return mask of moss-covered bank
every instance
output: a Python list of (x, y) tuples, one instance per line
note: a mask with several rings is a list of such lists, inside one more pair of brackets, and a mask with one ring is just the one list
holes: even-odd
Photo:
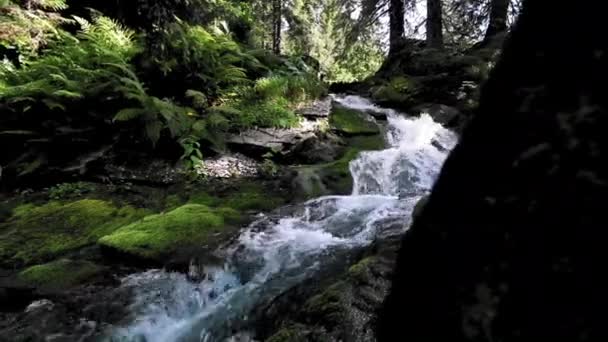
[(234, 227), (227, 226), (225, 222), (238, 219), (238, 212), (230, 208), (211, 208), (207, 206), (198, 204), (187, 204), (169, 212), (148, 216), (141, 220), (125, 226), (106, 236), (99, 239), (99, 243), (102, 247), (139, 258), (143, 259), (159, 261), (175, 252), (181, 248), (186, 248), (190, 246), (205, 245), (216, 242), (229, 230), (233, 231)]
[(68, 202), (52, 201), (42, 205), (25, 204), (14, 209), (11, 217), (5, 222), (0, 225), (0, 266), (12, 268), (47, 262), (82, 247), (93, 244), (101, 237), (111, 233), (121, 227), (137, 220), (150, 213), (146, 210), (127, 206), (119, 207), (108, 201), (89, 199), (83, 199), (78, 201)]
[(41, 288), (47, 290), (65, 290), (89, 281), (103, 274), (108, 269), (88, 261), (78, 261), (67, 259), (60, 259), (49, 263), (32, 266), (22, 271), (18, 275), (18, 280), (25, 285)]

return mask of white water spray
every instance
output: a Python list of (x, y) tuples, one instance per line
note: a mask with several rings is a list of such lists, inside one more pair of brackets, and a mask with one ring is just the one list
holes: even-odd
[(354, 183), (352, 196), (326, 196), (301, 204), (295, 214), (287, 217), (262, 217), (243, 231), (237, 242), (219, 252), (229, 261), (224, 267), (207, 267), (205, 279), (198, 283), (189, 282), (185, 276), (156, 270), (125, 277), (124, 286), (134, 288), (137, 295), (131, 309), (137, 316), (128, 326), (114, 330), (110, 341), (166, 342), (177, 341), (201, 341), (208, 342), (225, 341), (236, 331), (248, 329), (249, 314), (261, 303), (265, 303), (307, 278), (324, 266), (324, 261), (330, 256), (343, 251), (370, 244), (379, 234), (400, 234), (408, 225), (412, 210), (418, 199), (429, 191), (450, 149), (455, 145), (456, 135), (434, 122), (427, 114), (417, 118), (407, 118), (393, 110), (380, 108), (365, 99), (355, 96), (333, 97), (339, 105), (363, 112), (381, 112), (387, 116), (386, 140), (388, 147), (381, 151), (363, 152), (349, 164)]

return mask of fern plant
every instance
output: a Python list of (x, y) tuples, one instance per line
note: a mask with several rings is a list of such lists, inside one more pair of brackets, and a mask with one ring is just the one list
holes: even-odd
[(234, 42), (230, 36), (218, 30), (206, 29), (200, 26), (191, 26), (179, 21), (168, 27), (162, 39), (161, 48), (147, 53), (150, 57), (148, 71), (153, 74), (155, 70), (160, 70), (162, 74), (160, 77), (165, 83), (170, 82), (176, 93), (183, 94), (188, 90), (195, 90), (204, 94), (209, 103), (214, 103), (220, 98), (224, 90), (240, 84), (248, 84), (247, 68), (259, 65), (257, 59), (243, 50), (238, 43)]
[(110, 19), (98, 16), (92, 24), (80, 18), (76, 18), (82, 29), (76, 37), (66, 32), (58, 32), (62, 39), (48, 47), (43, 56), (21, 69), (13, 69), (5, 67), (0, 69), (0, 76), (5, 82), (6, 86), (0, 89), (0, 99), (16, 106), (17, 110), (28, 111), (37, 104), (42, 104), (51, 110), (65, 110), (67, 105), (74, 100), (99, 97), (105, 92), (112, 88), (112, 83), (117, 81), (115, 74), (106, 70), (103, 65), (110, 63), (117, 65), (128, 66), (129, 61), (138, 50), (137, 46), (134, 41), (134, 34)]
[(125, 108), (121, 109), (114, 117), (114, 121), (125, 121), (140, 120), (143, 124), (143, 129), (147, 138), (154, 144), (158, 141), (161, 135), (161, 131), (167, 127), (172, 137), (180, 137), (186, 133), (192, 125), (195, 114), (193, 110), (188, 108), (182, 107), (169, 100), (163, 100), (148, 94), (143, 84), (139, 80), (133, 71), (127, 67), (116, 64), (110, 64), (108, 65), (115, 68), (123, 75), (119, 77), (120, 83), (116, 86), (116, 90), (126, 99), (133, 101), (137, 106)]

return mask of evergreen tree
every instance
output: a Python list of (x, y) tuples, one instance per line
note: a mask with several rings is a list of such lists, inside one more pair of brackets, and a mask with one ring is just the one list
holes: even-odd
[(403, 44), (405, 31), (404, 30), (405, 22), (404, 24), (405, 11), (404, 0), (390, 0), (389, 11), (390, 23), (389, 52), (389, 56), (397, 52)]
[(488, 28), (485, 35), (484, 41), (488, 41), (492, 38), (498, 34), (505, 32), (507, 29), (507, 23), (510, 0), (492, 0), (491, 5), (489, 21)]
[(443, 29), (442, 8), (442, 4), (441, 0), (427, 0), (427, 11), (426, 30), (427, 44), (429, 47), (440, 48), (443, 46)]

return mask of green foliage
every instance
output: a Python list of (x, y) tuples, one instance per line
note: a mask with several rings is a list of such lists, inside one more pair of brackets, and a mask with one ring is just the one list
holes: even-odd
[(262, 163), (259, 168), (260, 174), (264, 177), (270, 178), (274, 178), (278, 175), (279, 171), (279, 169), (278, 165), (269, 158), (266, 158)]
[(188, 91), (191, 97), (193, 90), (198, 91), (207, 98), (207, 101), (213, 102), (221, 96), (222, 90), (248, 82), (246, 68), (251, 68), (259, 66), (259, 62), (252, 56), (243, 51), (240, 45), (233, 40), (229, 35), (218, 30), (209, 30), (199, 26), (192, 26), (178, 21), (167, 28), (161, 39), (163, 48), (158, 50), (149, 51), (146, 69), (160, 70), (162, 79), (172, 83), (178, 93), (184, 94)]
[(22, 61), (25, 62), (38, 55), (39, 50), (59, 38), (59, 31), (57, 27), (66, 20), (57, 15), (46, 11), (27, 11), (11, 3), (10, 1), (5, 0), (4, 5), (0, 0), (0, 46), (11, 47), (17, 48), (21, 55)]
[(369, 41), (360, 41), (356, 43), (349, 49), (339, 57), (339, 59), (328, 68), (328, 73), (327, 78), (329, 82), (350, 82), (361, 81), (373, 75), (381, 66), (385, 58), (384, 54), (378, 45), (373, 39)]
[(184, 152), (180, 159), (184, 162), (187, 169), (191, 170), (197, 167), (196, 166), (201, 164), (203, 156), (200, 150), (200, 144), (198, 141), (198, 139), (192, 136), (188, 136), (179, 141), (184, 150)]
[(231, 122), (231, 126), (238, 129), (243, 129), (255, 127), (275, 127), (284, 128), (293, 127), (299, 124), (300, 119), (294, 111), (299, 104), (317, 98), (327, 91), (321, 82), (310, 75), (302, 73), (301, 75), (277, 75), (259, 79), (252, 88), (248, 87), (237, 88), (226, 103), (213, 109), (224, 115)]
[(94, 186), (88, 183), (82, 182), (77, 182), (75, 183), (64, 183), (56, 185), (50, 188), (48, 192), (49, 194), (49, 198), (53, 200), (59, 200), (74, 197), (79, 197), (94, 190)]
[(49, 46), (44, 55), (30, 63), (24, 68), (15, 70), (6, 68), (0, 69), (0, 76), (5, 82), (6, 86), (0, 89), (0, 100), (7, 102), (16, 110), (24, 112), (35, 109), (35, 106), (41, 105), (52, 111), (58, 110), (65, 111), (68, 105), (77, 100), (108, 96), (108, 92), (119, 78), (105, 66), (109, 64), (119, 65), (124, 68), (128, 68), (128, 61), (137, 53), (138, 49), (133, 37), (133, 33), (110, 19), (103, 17), (98, 17), (93, 23), (77, 18), (82, 30), (76, 37), (64, 32), (59, 32), (61, 39)]
[(194, 113), (191, 109), (179, 106), (167, 99), (163, 100), (153, 96), (148, 95), (144, 86), (133, 72), (127, 67), (119, 65), (109, 64), (109, 65), (117, 68), (126, 75), (119, 78), (120, 83), (116, 86), (116, 90), (126, 99), (133, 101), (138, 106), (125, 108), (121, 109), (114, 117), (115, 121), (123, 121), (139, 120), (142, 124), (145, 136), (154, 144), (159, 140), (163, 129), (167, 128), (173, 138), (180, 137), (184, 135), (189, 130), (192, 125)]
[(64, 290), (81, 284), (101, 274), (105, 269), (89, 261), (78, 261), (66, 259), (60, 259), (49, 263), (32, 266), (19, 273), (18, 278), (22, 282), (28, 285), (51, 290)]
[(123, 225), (130, 223), (144, 216), (146, 211), (127, 206), (120, 208), (106, 201), (86, 199), (73, 202), (65, 203), (53, 201), (41, 206), (25, 205), (17, 208), (13, 211), (13, 215), (7, 222), (0, 224), (0, 264), (9, 267), (45, 262), (84, 246), (92, 244), (101, 237), (112, 232)]
[[(289, 23), (286, 48), (291, 54), (308, 54), (319, 61), (321, 71), (325, 73), (329, 82), (349, 82), (362, 80), (377, 71), (384, 59), (384, 55), (381, 48), (383, 36), (378, 29), (379, 23), (374, 21), (364, 22), (371, 17), (375, 17), (375, 14), (365, 12), (365, 5), (358, 1), (320, 0), (293, 0), (287, 14), (286, 18)], [(352, 14), (356, 11), (362, 11), (357, 20)]]
[[(295, 111), (300, 104), (323, 94), (327, 91), (314, 74), (318, 69), (313, 62), (304, 58), (285, 58), (249, 49), (236, 42), (220, 21), (205, 27), (174, 19), (146, 33), (148, 39), (154, 39), (156, 43), (143, 46), (143, 40), (133, 32), (109, 18), (93, 14), (92, 22), (75, 16), (71, 22), (80, 26), (80, 31), (76, 35), (57, 29), (57, 24), (47, 25), (55, 37), (36, 44), (32, 43), (27, 21), (14, 25), (18, 16), (12, 14), (10, 24), (20, 29), (8, 35), (12, 46), (21, 39), (23, 46), (32, 47), (32, 58), (19, 69), (9, 63), (0, 63), (0, 100), (9, 115), (0, 119), (10, 122), (10, 127), (0, 131), (0, 136), (19, 137), (28, 150), (7, 160), (1, 160), (17, 170), (19, 177), (39, 170), (54, 160), (49, 151), (70, 141), (81, 141), (87, 143), (96, 138), (91, 131), (107, 137), (133, 137), (132, 131), (142, 131), (137, 137), (144, 137), (154, 145), (170, 137), (181, 144), (184, 150), (182, 158), (188, 168), (198, 164), (202, 158), (200, 151), (201, 144), (210, 144), (222, 148), (224, 133), (254, 127), (292, 127), (299, 124), (299, 118)], [(216, 1), (213, 5), (214, 17), (244, 18), (252, 14), (251, 7), (227, 1)], [(33, 3), (37, 8), (61, 9), (65, 3), (60, 0), (41, 0)], [(19, 15), (26, 12), (13, 5)], [(264, 56), (262, 62), (255, 56)]]
[(203, 205), (193, 204), (188, 204), (166, 213), (149, 216), (138, 222), (122, 227), (111, 234), (101, 238), (99, 242), (102, 246), (143, 259), (159, 260), (180, 248), (191, 246), (200, 246), (218, 239), (218, 235), (224, 228), (224, 214), (232, 217), (233, 213), (223, 210), (216, 210)]

